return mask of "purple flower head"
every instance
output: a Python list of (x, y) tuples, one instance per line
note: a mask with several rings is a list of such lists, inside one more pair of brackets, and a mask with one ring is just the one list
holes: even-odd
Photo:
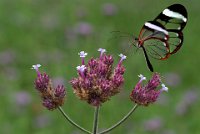
[(121, 58), (118, 64), (122, 64), (122, 61), (126, 59), (126, 56), (122, 54), (119, 55)]
[(87, 55), (88, 54), (83, 51), (79, 52), (81, 53), (77, 53), (81, 56), (79, 57), (86, 57)]
[(151, 81), (150, 79), (146, 87), (147, 89), (152, 90), (159, 86), (161, 82), (160, 75), (158, 73), (154, 73), (154, 76), (153, 74)]
[(84, 65), (85, 64), (84, 59), (87, 55), (88, 54), (83, 51), (82, 51), (79, 53), (77, 54), (80, 55), (80, 56), (82, 60), (82, 65)]
[(82, 78), (85, 78), (85, 72), (86, 68), (85, 65), (80, 65), (82, 66), (77, 66), (76, 68), (79, 74)]
[(141, 73), (140, 75), (137, 76), (140, 78), (139, 84), (140, 83), (144, 80), (146, 80), (146, 76), (145, 78)]
[(100, 105), (108, 100), (112, 96), (119, 92), (124, 81), (123, 75), (125, 71), (125, 69), (121, 64), (116, 66), (113, 71), (113, 66), (114, 60), (112, 56), (111, 55), (107, 55), (105, 54), (106, 50), (101, 48), (97, 50), (100, 51), (100, 57), (95, 59), (96, 58), (91, 58), (88, 62), (87, 64), (80, 66), (77, 67), (78, 74), (77, 78), (73, 78), (70, 82), (73, 88), (75, 94), (81, 99), (94, 106), (96, 106)]
[(44, 99), (42, 103), (44, 107), (45, 107), (49, 110), (52, 110), (56, 108), (56, 106), (53, 101), (52, 99)]
[(163, 91), (168, 92), (168, 87), (165, 86), (165, 84), (161, 84), (162, 88), (159, 90)]
[(62, 85), (63, 86), (58, 85), (56, 89), (55, 87), (55, 94), (54, 92), (55, 97), (62, 98), (64, 98), (66, 93), (65, 90), (64, 86)]
[(37, 65), (32, 65), (32, 68), (30, 69), (35, 69), (37, 73), (37, 78), (35, 80), (34, 85), (35, 83), (35, 88), (40, 92), (46, 92), (48, 87), (50, 83), (49, 76), (45, 73), (41, 74), (43, 73), (40, 73), (39, 68), (40, 67), (42, 66), (39, 64), (35, 64)]
[(123, 75), (125, 71), (125, 68), (123, 66), (119, 65), (118, 64), (114, 71), (116, 73), (114, 74), (119, 74)]
[(98, 50), (100, 53), (100, 59), (106, 51), (106, 49), (100, 48)]
[(38, 91), (43, 92), (45, 92), (47, 89), (50, 81), (49, 80), (49, 76), (45, 73), (43, 74), (38, 75), (35, 81), (35, 87)]
[[(152, 77), (145, 86), (142, 85), (142, 81), (146, 80), (146, 77), (142, 76), (144, 75), (139, 75), (140, 79), (138, 83), (136, 85), (134, 89), (131, 93), (130, 96), (131, 100), (140, 105), (147, 106), (150, 104), (155, 102), (159, 96), (162, 91), (168, 91), (168, 88), (163, 84), (161, 84), (161, 82), (160, 75), (158, 73), (154, 73)], [(163, 87), (159, 90), (157, 90), (158, 86), (162, 86)]]
[(40, 66), (41, 68), (41, 64), (35, 64), (37, 65), (32, 65), (32, 68), (30, 68), (36, 70), (37, 74), (40, 75), (39, 68)]
[(112, 65), (114, 61), (113, 57), (110, 55), (106, 55), (102, 57), (102, 59), (103, 63), (108, 65)]
[(53, 88), (53, 86), (49, 77), (46, 73), (40, 73), (38, 68), (42, 65), (38, 64), (32, 66), (32, 69), (35, 69), (37, 73), (37, 77), (34, 83), (35, 85), (35, 87), (40, 93), (41, 98), (43, 102), (42, 101), (43, 106), (47, 108), (49, 110), (53, 110), (60, 106), (62, 106), (64, 103), (65, 96), (66, 94), (65, 89), (63, 85), (58, 85), (57, 88)]
[(49, 92), (44, 95), (44, 94), (42, 95), (43, 103), (42, 101), (43, 106), (47, 108), (49, 110), (53, 110), (60, 106), (62, 106), (64, 103), (64, 101), (66, 93), (65, 89), (63, 85), (62, 86), (58, 85), (57, 88), (50, 90), (49, 91)]

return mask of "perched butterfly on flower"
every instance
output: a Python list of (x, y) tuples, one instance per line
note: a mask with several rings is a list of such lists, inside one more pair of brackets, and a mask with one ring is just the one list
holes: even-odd
[(148, 56), (149, 56), (153, 58), (161, 60), (165, 60), (169, 58), (171, 55), (176, 53), (181, 47), (183, 43), (183, 35), (182, 31), (184, 28), (187, 22), (187, 11), (186, 9), (183, 5), (179, 4), (173, 4), (165, 9), (152, 21), (147, 21), (143, 26), (139, 34), (139, 38), (134, 38), (134, 45), (139, 48), (142, 48), (149, 69), (153, 72), (153, 67), (150, 61)]

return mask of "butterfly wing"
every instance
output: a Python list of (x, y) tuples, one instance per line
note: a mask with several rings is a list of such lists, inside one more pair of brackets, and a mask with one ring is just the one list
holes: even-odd
[(143, 51), (145, 49), (148, 54), (149, 55), (153, 58), (158, 59), (164, 59), (168, 58), (170, 54), (168, 41), (169, 35), (168, 31), (164, 28), (164, 26), (159, 23), (155, 21), (147, 21), (142, 28), (141, 32), (140, 33), (139, 39), (140, 45), (139, 47), (143, 47)]
[(168, 30), (172, 29), (172, 30), (176, 29), (180, 31), (182, 31), (184, 28), (187, 22), (187, 19), (188, 17), (186, 8), (183, 5), (179, 4), (174, 4), (168, 7), (159, 14), (153, 21), (159, 22), (161, 24)]
[(153, 68), (149, 60), (148, 55), (156, 59), (165, 60), (169, 58), (169, 56), (177, 52), (181, 47), (183, 43), (183, 35), (182, 31), (184, 28), (187, 22), (188, 14), (187, 16), (187, 11), (183, 5), (177, 4), (173, 4), (161, 12), (153, 21), (149, 21), (145, 23), (140, 32), (138, 39), (138, 47), (140, 47), (143, 49), (144, 55), (146, 59), (147, 64), (151, 72), (152, 71), (153, 73)]
[(169, 46), (167, 41), (168, 39), (168, 33), (163, 26), (159, 23), (155, 21), (149, 21), (145, 23), (140, 32), (139, 38), (138, 41), (138, 47), (141, 47), (143, 50), (146, 61), (149, 69), (153, 72), (153, 67), (149, 60), (148, 55), (149, 55), (154, 58), (159, 59), (163, 59), (167, 57), (169, 53)]
[(159, 14), (153, 21), (149, 21), (144, 24), (141, 31), (139, 37), (139, 41), (140, 39), (142, 43), (138, 44), (144, 47), (149, 55), (154, 58), (157, 59), (163, 60), (167, 59), (170, 55), (176, 53), (181, 47), (183, 43), (183, 35), (182, 31), (184, 28), (187, 22), (187, 12), (184, 6), (179, 4), (175, 4), (168, 7)]
[(170, 50), (170, 54), (173, 54), (177, 52), (181, 47), (183, 43), (183, 35), (182, 31), (184, 28), (187, 22), (188, 16), (186, 8), (183, 5), (179, 4), (173, 4), (161, 12), (153, 21), (155, 21), (159, 23), (164, 26), (167, 31), (168, 31), (169, 35), (168, 42)]

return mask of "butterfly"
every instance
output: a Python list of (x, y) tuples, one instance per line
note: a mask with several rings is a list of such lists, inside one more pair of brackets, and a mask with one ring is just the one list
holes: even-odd
[(148, 67), (151, 72), (155, 71), (154, 70), (152, 65), (149, 59), (149, 56), (153, 58), (161, 60), (165, 60), (169, 58), (169, 57), (177, 52), (181, 47), (183, 43), (183, 35), (182, 31), (184, 28), (187, 22), (188, 17), (186, 8), (183, 5), (179, 4), (173, 4), (165, 9), (152, 21), (147, 21), (143, 26), (139, 34), (138, 38), (134, 38), (134, 45), (139, 48), (142, 48), (146, 61)]

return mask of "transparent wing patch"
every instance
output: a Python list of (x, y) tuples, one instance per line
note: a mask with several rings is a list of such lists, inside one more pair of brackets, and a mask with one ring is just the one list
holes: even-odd
[(150, 39), (145, 41), (143, 46), (144, 46), (145, 49), (149, 56), (155, 59), (158, 59), (162, 60), (167, 59), (170, 55), (170, 53), (167, 42), (164, 42), (158, 39)]
[(173, 30), (169, 30), (169, 37), (168, 42), (170, 50), (170, 54), (173, 54), (177, 52), (181, 47), (183, 43), (183, 33), (179, 31)]

